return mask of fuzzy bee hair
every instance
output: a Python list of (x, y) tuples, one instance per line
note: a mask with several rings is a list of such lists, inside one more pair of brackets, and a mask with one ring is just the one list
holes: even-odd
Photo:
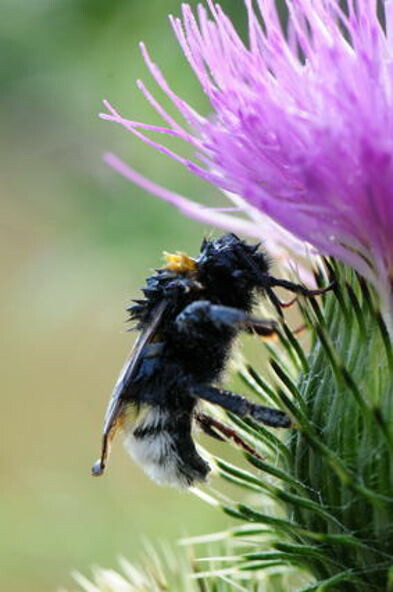
[[(93, 475), (101, 475), (105, 468), (111, 440), (119, 427), (124, 433), (126, 449), (152, 479), (160, 483), (184, 488), (205, 480), (211, 468), (197, 451), (192, 435), (193, 422), (198, 421), (197, 405), (200, 400), (208, 401), (242, 417), (249, 416), (272, 427), (289, 427), (292, 421), (283, 411), (260, 406), (239, 395), (217, 388), (229, 356), (233, 341), (241, 329), (268, 336), (276, 331), (276, 321), (255, 319), (251, 313), (257, 294), (268, 295), (276, 305), (279, 301), (273, 291), (273, 287), (280, 286), (305, 295), (313, 295), (321, 291), (310, 291), (302, 286), (269, 275), (270, 261), (259, 245), (251, 245), (231, 233), (214, 240), (203, 240), (198, 258), (194, 259), (182, 253), (166, 254), (166, 265), (148, 278), (142, 291), (144, 298), (135, 301), (129, 309), (130, 317), (139, 332), (139, 336), (115, 386), (108, 408), (104, 425), (102, 455), (93, 468)], [(212, 431), (204, 420), (200, 426), (212, 436)]]

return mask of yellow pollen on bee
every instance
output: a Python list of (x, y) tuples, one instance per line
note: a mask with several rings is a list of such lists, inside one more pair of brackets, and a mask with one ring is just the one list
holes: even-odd
[(164, 269), (178, 273), (184, 273), (195, 272), (197, 263), (196, 260), (190, 257), (183, 252), (177, 251), (175, 254), (166, 252), (162, 253), (166, 262)]

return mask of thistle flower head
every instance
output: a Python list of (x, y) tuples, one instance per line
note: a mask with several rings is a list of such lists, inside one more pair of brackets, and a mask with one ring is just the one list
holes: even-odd
[[(254, 212), (262, 212), (298, 238), (352, 266), (377, 286), (385, 312), (392, 312), (393, 244), (393, 3), (371, 0), (339, 2), (335, 0), (292, 0), (287, 2), (287, 18), (285, 24), (279, 18), (274, 0), (244, 0), (248, 16), (248, 39), (244, 42), (223, 10), (211, 0), (207, 0), (207, 6), (199, 5), (195, 14), (187, 4), (182, 6), (182, 18), (170, 18), (174, 32), (212, 107), (212, 114), (203, 117), (173, 92), (143, 46), (142, 52), (152, 75), (174, 104), (186, 124), (182, 125), (164, 110), (140, 81), (139, 87), (166, 122), (167, 127), (158, 128), (124, 119), (108, 104), (109, 113), (103, 117), (119, 122), (136, 135), (178, 160), (193, 172), (219, 187), (241, 197)], [(195, 148), (195, 160), (187, 160), (145, 136), (142, 129), (162, 132), (179, 137)], [(235, 216), (201, 208), (172, 195), (173, 203), (194, 216), (222, 225), (231, 223), (236, 231)], [(112, 164), (137, 182), (168, 199), (161, 189), (150, 185), (110, 156)], [(247, 224), (239, 218), (238, 224)]]

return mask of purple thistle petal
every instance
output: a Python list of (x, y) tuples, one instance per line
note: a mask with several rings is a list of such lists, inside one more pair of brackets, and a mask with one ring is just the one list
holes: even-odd
[(126, 178), (137, 185), (154, 195), (173, 205), (177, 208), (185, 215), (206, 223), (212, 223), (219, 227), (232, 230), (236, 232), (254, 235), (254, 228), (252, 223), (245, 219), (223, 213), (214, 208), (209, 208), (162, 187), (154, 183), (140, 174), (130, 167), (115, 155), (110, 153), (104, 154), (104, 161)]
[[(189, 5), (182, 5), (182, 18), (170, 17), (172, 28), (185, 55), (211, 105), (211, 117), (202, 117), (172, 90), (142, 43), (141, 50), (146, 64), (156, 82), (171, 100), (184, 122), (180, 124), (169, 115), (141, 82), (138, 87), (169, 127), (150, 126), (124, 119), (107, 103), (110, 114), (103, 116), (119, 123), (145, 142), (175, 159), (195, 174), (227, 191), (238, 195), (256, 211), (261, 211), (299, 239), (312, 245), (322, 253), (332, 255), (352, 266), (377, 286), (385, 309), (392, 313), (393, 230), (393, 4), (391, 0), (384, 2), (386, 33), (378, 19), (375, 0), (347, 1), (347, 12), (342, 11), (337, 0), (288, 0), (289, 21), (284, 34), (273, 0), (244, 0), (248, 16), (248, 44), (244, 43), (221, 8), (211, 0), (206, 0), (207, 8), (200, 4), (194, 12)], [(200, 219), (222, 225), (239, 220), (241, 225), (248, 224), (248, 232), (257, 235), (255, 215), (249, 222), (234, 215), (198, 207), (194, 202), (172, 201), (175, 205)], [(186, 159), (146, 136), (141, 130), (177, 136), (196, 148), (195, 160)]]

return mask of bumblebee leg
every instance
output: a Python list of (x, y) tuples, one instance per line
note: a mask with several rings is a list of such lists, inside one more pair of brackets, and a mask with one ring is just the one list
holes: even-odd
[(201, 283), (195, 280), (185, 277), (183, 278), (177, 278), (168, 283), (164, 291), (165, 296), (169, 296), (172, 297), (181, 294), (187, 294), (192, 291), (199, 291), (203, 289), (203, 287)]
[(244, 329), (249, 333), (259, 335), (262, 339), (267, 339), (276, 336), (277, 334), (278, 325), (276, 321), (272, 320), (256, 319), (252, 317), (249, 317), (250, 325)]
[(274, 292), (271, 288), (267, 288), (267, 293), (274, 306), (279, 309), (281, 314), (281, 309), (284, 308), (289, 308), (294, 304), (297, 302), (297, 296), (288, 301), (281, 301)]
[(224, 441), (224, 438), (216, 433), (216, 431), (224, 435), (226, 438), (231, 440), (245, 451), (262, 460), (262, 457), (238, 435), (236, 431), (207, 414), (198, 411), (194, 416), (203, 431), (208, 435), (221, 441)]
[(223, 430), (219, 430), (216, 424), (218, 423), (212, 417), (207, 414), (199, 412), (194, 413), (194, 418), (203, 432), (207, 435), (211, 437), (220, 441), (224, 441), (224, 438), (216, 432)]
[(281, 308), (289, 308), (294, 305), (297, 301), (297, 296), (296, 296), (288, 301), (280, 301), (280, 304)]
[(220, 406), (224, 409), (233, 413), (242, 418), (248, 416), (266, 425), (273, 427), (291, 427), (292, 423), (291, 420), (286, 413), (280, 410), (266, 407), (253, 403), (244, 397), (226, 390), (208, 386), (196, 386), (191, 389), (191, 395)]
[(260, 335), (265, 336), (270, 336), (277, 332), (277, 325), (276, 321), (269, 319), (257, 319), (238, 309), (221, 305), (215, 305), (208, 301), (201, 300), (189, 304), (177, 317), (175, 322), (178, 330), (182, 332), (187, 333), (194, 331), (197, 332), (209, 325), (219, 329), (228, 328), (241, 329), (247, 331), (254, 331)]
[(324, 288), (316, 289), (309, 289), (302, 285), (294, 283), (290, 281), (283, 279), (275, 278), (269, 275), (269, 287), (281, 287), (296, 294), (300, 294), (306, 297), (311, 297), (323, 294), (331, 290), (335, 286), (335, 282), (330, 283), (329, 285)]

